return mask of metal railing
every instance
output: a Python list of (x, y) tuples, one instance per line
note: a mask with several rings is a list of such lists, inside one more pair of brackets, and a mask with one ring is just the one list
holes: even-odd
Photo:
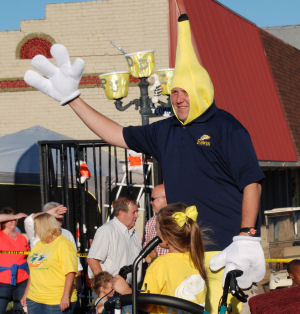
[[(111, 206), (112, 202), (116, 197), (123, 196), (128, 196), (137, 200), (145, 209), (145, 220), (151, 216), (150, 199), (151, 190), (153, 179), (153, 167), (149, 167), (149, 163), (143, 163), (143, 169), (140, 173), (130, 170), (128, 166), (128, 150), (114, 147), (100, 140), (81, 141), (67, 140), (65, 141), (42, 141), (38, 142), (39, 148), (41, 199), (42, 205), (50, 201), (55, 201), (64, 204), (68, 209), (64, 223), (64, 226), (75, 235), (78, 248), (80, 252), (84, 253), (88, 250), (90, 241), (93, 237), (96, 229), (109, 219), (112, 210)], [(90, 178), (84, 181), (80, 172), (80, 163), (85, 161), (91, 174)]]

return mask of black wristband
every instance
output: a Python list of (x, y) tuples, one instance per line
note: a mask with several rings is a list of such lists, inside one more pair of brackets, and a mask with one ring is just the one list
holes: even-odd
[(244, 232), (249, 234), (251, 236), (256, 236), (254, 235), (258, 232), (257, 231), (254, 227), (243, 227), (245, 228), (241, 228), (240, 231), (240, 232)]

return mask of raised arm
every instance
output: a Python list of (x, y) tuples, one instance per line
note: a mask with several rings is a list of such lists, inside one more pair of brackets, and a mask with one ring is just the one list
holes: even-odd
[(97, 135), (107, 142), (113, 145), (125, 148), (128, 148), (125, 141), (123, 137), (123, 127), (114, 121), (103, 115), (98, 112), (91, 107), (79, 97), (72, 100), (69, 104), (73, 110), (86, 125)]
[(15, 220), (27, 217), (27, 215), (23, 213), (19, 213), (17, 214), (0, 214), (0, 222), (4, 222), (8, 221)]
[[(42, 211), (41, 212), (33, 213), (28, 216), (24, 221), (24, 226), (31, 248), (33, 247), (38, 240), (34, 233), (34, 219), (41, 214), (45, 212)], [(48, 209), (46, 212), (52, 215), (56, 218), (63, 218), (65, 213), (66, 213), (67, 209), (64, 205), (60, 205), (59, 206)]]
[(56, 66), (43, 55), (36, 55), (31, 62), (34, 67), (44, 75), (43, 77), (37, 72), (30, 70), (26, 71), (24, 78), (26, 83), (58, 101), (63, 105), (69, 104), (72, 109), (87, 126), (97, 135), (110, 144), (122, 147), (127, 148), (126, 144), (123, 137), (123, 127), (98, 112), (91, 107), (80, 98), (80, 92), (78, 88), (85, 65), (84, 61), (80, 58), (77, 58), (71, 65), (69, 54), (65, 46), (58, 44), (54, 44), (51, 48), (50, 52), (56, 62)]

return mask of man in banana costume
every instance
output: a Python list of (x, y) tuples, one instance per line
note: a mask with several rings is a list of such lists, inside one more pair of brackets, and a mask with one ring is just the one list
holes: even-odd
[(199, 63), (193, 48), (189, 21), (187, 15), (183, 14), (178, 19), (178, 39), (175, 69), (171, 92), (171, 98), (175, 116), (144, 126), (123, 127), (96, 111), (81, 99), (78, 87), (84, 68), (84, 61), (78, 58), (71, 65), (67, 49), (62, 44), (54, 44), (51, 48), (51, 53), (57, 63), (57, 67), (42, 55), (33, 57), (32, 65), (48, 78), (43, 77), (34, 71), (27, 71), (24, 78), (28, 84), (57, 100), (63, 105), (68, 104), (73, 110), (92, 131), (110, 144), (148, 154), (156, 158), (161, 165), (168, 203), (181, 201), (189, 205), (196, 205), (199, 213), (198, 218), (200, 225), (211, 230), (210, 243), (206, 245), (206, 258), (208, 273), (208, 311), (217, 314), (218, 302), (222, 293), (222, 282), (227, 272), (233, 269), (242, 269), (243, 275), (237, 279), (241, 288), (249, 288), (253, 283), (263, 279), (265, 272), (264, 256), (256, 228), (261, 191), (261, 181), (264, 177), (257, 160), (248, 132), (231, 114), (217, 108), (214, 102), (214, 88), (208, 73)]

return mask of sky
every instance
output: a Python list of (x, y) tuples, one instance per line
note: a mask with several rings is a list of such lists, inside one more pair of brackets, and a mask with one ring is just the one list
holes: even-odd
[(254, 23), (260, 27), (278, 26), (295, 25), (300, 25), (300, 0), (217, 0), (227, 7)]
[[(260, 27), (295, 25), (300, 25), (300, 0), (218, 0), (223, 4), (234, 11), (255, 24)], [(83, 0), (79, 1), (73, 0), (0, 0), (0, 31), (13, 30), (20, 30), (20, 20), (33, 19), (41, 19), (45, 18), (45, 5), (49, 3), (77, 2), (96, 1), (102, 1), (100, 0)]]

